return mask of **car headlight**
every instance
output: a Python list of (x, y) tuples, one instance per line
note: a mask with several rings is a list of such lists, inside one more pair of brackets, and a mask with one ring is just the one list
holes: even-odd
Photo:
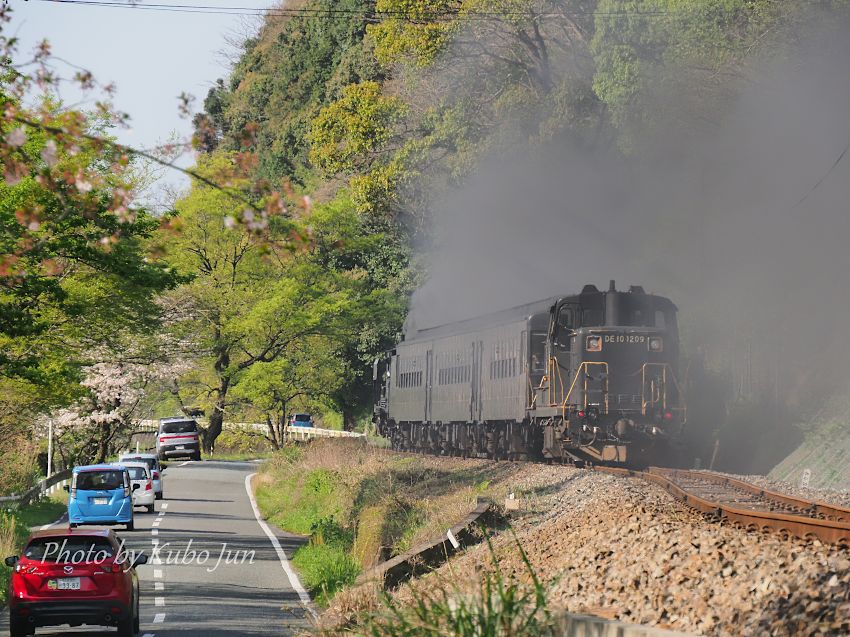
[(594, 351), (594, 352), (602, 350), (602, 337), (598, 335), (591, 335), (586, 337), (586, 347), (587, 351)]
[(658, 336), (654, 336), (648, 338), (648, 347), (650, 352), (663, 352), (663, 338)]

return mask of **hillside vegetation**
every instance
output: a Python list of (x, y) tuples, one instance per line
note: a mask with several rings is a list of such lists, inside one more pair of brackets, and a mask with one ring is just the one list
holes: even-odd
[[(279, 448), (285, 418), (296, 410), (316, 413), (349, 429), (369, 423), (372, 360), (398, 340), (412, 293), (428, 273), (416, 253), (435, 238), (434, 203), (463, 185), (493, 157), (545, 157), (551, 149), (575, 148), (586, 157), (614, 157), (626, 172), (640, 174), (649, 140), (659, 131), (684, 140), (713, 130), (760, 61), (780, 59), (797, 45), (804, 26), (828, 14), (832, 25), (848, 10), (843, 0), (300, 0), (285, 4), (291, 13), (269, 14), (255, 35), (243, 41), (232, 70), (211, 89), (194, 121), (198, 159), (190, 189), (162, 216), (142, 209), (132, 195), (152, 178), (137, 155), (110, 142), (109, 129), (124, 117), (103, 101), (93, 113), (63, 107), (50, 91), (61, 80), (47, 72), (46, 98), (31, 101), (32, 79), (17, 72), (15, 39), (0, 34), (7, 73), (0, 82), (0, 149), (5, 171), (0, 190), (0, 224), (4, 229), (0, 259), (0, 449), (22, 455), (0, 492), (33, 480), (48, 413), (54, 420), (60, 465), (102, 460), (127, 444), (132, 426), (141, 419), (185, 413), (204, 413), (204, 449), (211, 451), (225, 421), (267, 423), (267, 443)], [(749, 426), (748, 413), (763, 413), (761, 397), (740, 387), (769, 387), (771, 369), (748, 366), (748, 383), (721, 356), (693, 356), (701, 344), (685, 338), (690, 377), (706, 381), (692, 394), (691, 429), (702, 458), (708, 458), (717, 437), (730, 465), (768, 447), (776, 432), (757, 428), (741, 439), (737, 421)], [(636, 240), (653, 264), (667, 254), (662, 248), (704, 211), (694, 208)], [(603, 191), (618, 177), (600, 174)], [(50, 60), (45, 48), (33, 64)]]

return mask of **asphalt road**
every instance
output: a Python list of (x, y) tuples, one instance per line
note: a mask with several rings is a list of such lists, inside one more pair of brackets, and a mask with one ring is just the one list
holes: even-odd
[[(161, 637), (174, 636), (189, 637), (293, 635), (311, 624), (309, 611), (303, 602), (307, 599), (287, 561), (301, 540), (260, 522), (247, 490), (248, 477), (257, 470), (254, 463), (208, 461), (182, 463), (176, 460), (165, 471), (164, 500), (157, 502), (154, 515), (135, 509), (136, 531), (127, 532), (118, 527), (117, 533), (131, 549), (142, 550), (152, 558), (150, 564), (138, 567), (141, 589), (141, 635)], [(84, 628), (40, 628), (36, 635), (114, 635), (114, 629)], [(8, 630), (8, 613), (4, 610), (0, 624), (4, 635)]]

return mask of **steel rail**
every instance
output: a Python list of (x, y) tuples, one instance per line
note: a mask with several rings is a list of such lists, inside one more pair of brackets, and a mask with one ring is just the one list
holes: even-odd
[(654, 468), (650, 468), (649, 472), (666, 473), (673, 471), (674, 476), (681, 476), (698, 480), (708, 481), (723, 485), (728, 485), (769, 501), (778, 503), (802, 515), (842, 522), (850, 522), (850, 509), (837, 506), (822, 501), (802, 499), (760, 487), (748, 482), (720, 474), (708, 471), (688, 470), (689, 471)]
[[(597, 466), (595, 470), (623, 477), (637, 477), (658, 485), (690, 507), (704, 514), (736, 523), (746, 528), (761, 531), (772, 530), (805, 539), (815, 538), (826, 543), (850, 546), (850, 510), (820, 502), (814, 502), (774, 492), (740, 480), (709, 472), (653, 468), (643, 471)], [(764, 500), (766, 506), (762, 509), (748, 508), (696, 493), (694, 488), (680, 482), (684, 478), (703, 481), (740, 490)], [(806, 513), (788, 513), (771, 509), (771, 503), (775, 503), (777, 509), (790, 509)]]

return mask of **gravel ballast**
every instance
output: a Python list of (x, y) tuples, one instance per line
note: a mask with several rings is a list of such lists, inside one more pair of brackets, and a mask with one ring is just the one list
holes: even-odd
[[(521, 501), (522, 510), (510, 521), (514, 532), (501, 532), (492, 542), (501, 572), (525, 580), (530, 579), (516, 544), (521, 545), (539, 577), (548, 585), (550, 608), (598, 615), (631, 623), (647, 624), (700, 635), (850, 635), (850, 558), (843, 548), (747, 531), (703, 518), (654, 485), (632, 478), (623, 478), (581, 469), (531, 464), (522, 466), (512, 477), (511, 489)], [(474, 585), (473, 573), (492, 566), (493, 559), (486, 545), (481, 543), (415, 583), (416, 587), (444, 586), (446, 582)], [(403, 597), (409, 594), (402, 589), (397, 594)]]

